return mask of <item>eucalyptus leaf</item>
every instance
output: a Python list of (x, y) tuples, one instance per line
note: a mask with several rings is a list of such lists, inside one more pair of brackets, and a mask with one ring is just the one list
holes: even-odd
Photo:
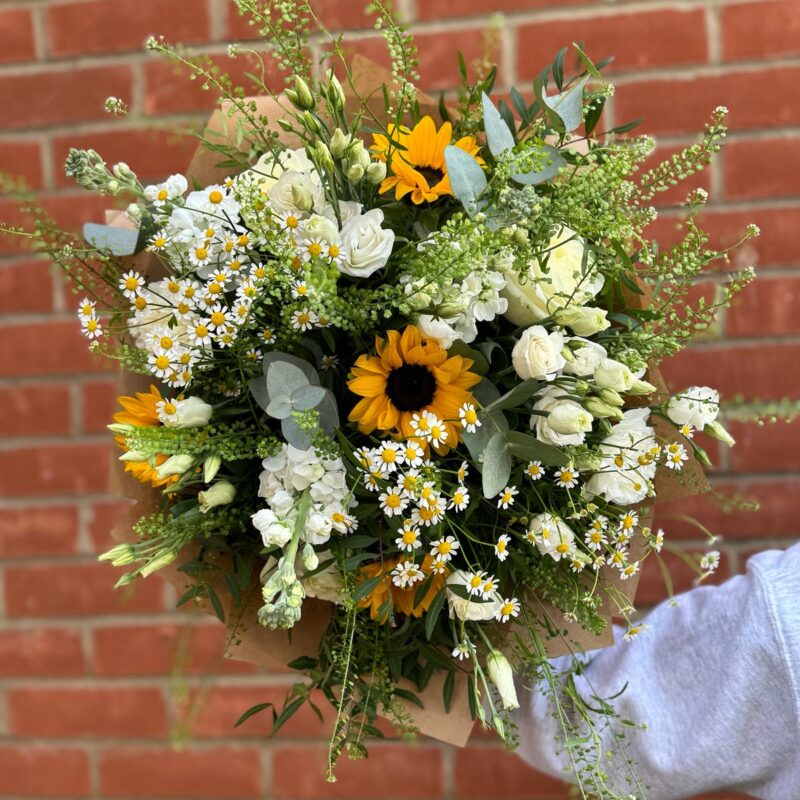
[(305, 372), (297, 366), (286, 361), (276, 360), (267, 367), (266, 378), (267, 390), (271, 398), (283, 395), (291, 397), (296, 390), (310, 385)]
[(586, 75), (564, 92), (548, 97), (543, 88), (539, 99), (559, 118), (566, 133), (577, 129), (583, 121), (583, 90), (590, 76)]
[(301, 450), (306, 450), (312, 446), (312, 442), (308, 434), (300, 428), (293, 416), (291, 416), (281, 421), (281, 430), (286, 441), (294, 447)]
[(262, 357), (262, 366), (265, 377), (272, 363), (283, 362), (293, 365), (303, 371), (310, 384), (319, 384), (319, 376), (313, 366), (307, 361), (291, 354), (279, 351), (270, 351)]
[(317, 408), (319, 426), (327, 435), (332, 435), (339, 425), (339, 417), (337, 403), (332, 393), (328, 390), (326, 390), (325, 396)]
[(265, 410), (268, 415), (274, 419), (283, 420), (291, 416), (293, 408), (291, 400), (288, 395), (282, 394), (271, 398)]
[(481, 376), (485, 375), (489, 370), (489, 364), (482, 353), (472, 348), (461, 340), (456, 340), (447, 351), (449, 356), (458, 355), (464, 358), (469, 359), (473, 362), (470, 371)]
[(483, 118), (487, 141), (491, 153), (496, 157), (513, 148), (515, 144), (513, 134), (497, 109), (487, 94), (482, 93)]
[(262, 376), (250, 380), (249, 385), (249, 389), (257, 403), (265, 412), (270, 402), (266, 382), (266, 378)]
[(91, 223), (85, 223), (83, 230), (83, 237), (94, 248), (101, 251), (107, 251), (116, 256), (121, 257), (134, 255), (137, 251), (137, 247), (139, 239), (139, 231), (125, 228)]
[(517, 182), (529, 185), (536, 185), (556, 177), (559, 171), (567, 163), (556, 147), (546, 144), (540, 147), (540, 152), (544, 155), (544, 159), (547, 163), (543, 169), (526, 173), (513, 174), (512, 177)]
[(503, 432), (496, 432), (491, 437), (483, 453), (482, 478), (482, 485), (484, 497), (490, 499), (496, 496), (508, 483), (511, 473), (513, 462), (510, 450), (506, 440), (507, 433)]
[(323, 386), (303, 385), (292, 392), (290, 404), (292, 408), (297, 411), (303, 411), (312, 409), (319, 405), (326, 396), (327, 391)]
[(487, 186), (487, 180), (483, 170), (474, 157), (457, 147), (449, 145), (445, 147), (444, 153), (447, 170), (454, 196), (459, 200), (470, 215), (474, 215), (479, 209), (481, 205), (479, 201), (480, 196)]
[(549, 466), (565, 466), (569, 460), (568, 456), (558, 447), (542, 442), (533, 436), (517, 431), (508, 431), (505, 435), (505, 442), (511, 454), (521, 460), (528, 461), (535, 460)]
[(519, 406), (525, 401), (531, 398), (539, 388), (539, 383), (536, 379), (530, 378), (523, 381), (485, 408), (486, 411), (500, 410), (514, 408)]

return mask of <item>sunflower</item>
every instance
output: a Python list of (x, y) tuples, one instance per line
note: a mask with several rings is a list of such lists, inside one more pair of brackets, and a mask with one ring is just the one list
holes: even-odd
[(355, 364), (347, 387), (361, 399), (350, 412), (349, 421), (357, 423), (361, 433), (369, 434), (376, 430), (393, 433), (397, 438), (414, 439), (413, 417), (427, 410), (443, 422), (448, 434), (444, 442), (434, 447), (441, 454), (457, 444), (460, 435), (459, 410), (465, 403), (472, 402), (472, 395), (468, 390), (481, 380), (479, 376), (469, 371), (473, 361), (460, 356), (450, 356), (435, 340), (425, 339), (417, 327), (409, 324), (402, 333), (393, 329), (387, 332), (387, 341), (376, 336), (376, 356), (360, 355)]
[[(360, 568), (359, 573), (364, 581), (382, 575), (382, 579), (371, 593), (359, 601), (360, 608), (370, 608), (370, 618), (386, 622), (388, 618), (388, 608), (382, 608), (389, 599), (392, 607), (404, 614), (420, 617), (427, 611), (436, 596), (446, 583), (446, 575), (437, 573), (433, 575), (427, 592), (415, 607), (414, 599), (419, 586), (414, 585), (404, 589), (397, 586), (392, 582), (391, 572), (400, 561), (406, 560), (405, 555), (396, 558), (369, 563)], [(432, 575), (433, 556), (426, 555), (420, 567), (427, 577)]]
[(440, 196), (453, 194), (444, 158), (445, 147), (451, 144), (474, 156), (482, 166), (486, 163), (476, 155), (480, 149), (474, 136), (465, 136), (452, 144), (452, 125), (446, 121), (437, 132), (431, 116), (424, 116), (412, 130), (404, 126), (388, 125), (387, 134), (373, 134), (374, 142), (371, 149), (377, 159), (388, 162), (390, 173), (381, 184), (379, 192), (384, 194), (394, 188), (396, 200), (400, 200), (410, 192), (412, 202), (417, 205), (427, 202), (435, 202)]
[[(119, 396), (117, 400), (124, 410), (115, 414), (113, 418), (115, 423), (131, 425), (137, 427), (153, 427), (162, 425), (158, 417), (157, 404), (163, 399), (156, 387), (151, 385), (149, 393), (138, 393), (134, 396)], [(155, 468), (165, 462), (169, 456), (162, 454), (157, 454), (155, 460), (155, 467), (147, 461), (124, 461), (124, 470), (130, 473), (138, 480), (143, 483), (148, 483), (155, 488), (175, 483), (179, 476), (170, 476), (166, 478), (159, 478)], [(120, 448), (127, 452), (124, 436), (115, 436), (115, 441)]]

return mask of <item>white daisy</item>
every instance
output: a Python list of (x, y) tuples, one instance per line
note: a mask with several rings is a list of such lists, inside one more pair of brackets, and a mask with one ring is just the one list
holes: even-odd
[(405, 494), (398, 487), (391, 487), (386, 492), (379, 494), (379, 502), (382, 509), (387, 516), (397, 516), (402, 514), (408, 506), (409, 501)]
[(407, 560), (399, 563), (392, 571), (392, 582), (397, 586), (404, 589), (414, 585), (416, 583), (424, 580), (425, 576), (421, 569), (412, 560)]
[(465, 403), (459, 410), (459, 415), (462, 427), (469, 433), (474, 433), (481, 424), (476, 408), (473, 403)]
[(515, 486), (506, 486), (500, 494), (497, 503), (497, 507), (501, 509), (507, 509), (515, 503), (514, 497), (519, 493)]
[(538, 481), (545, 475), (545, 471), (540, 461), (530, 461), (526, 467), (525, 472), (528, 477), (533, 481)]
[(506, 534), (499, 535), (494, 547), (496, 556), (500, 562), (505, 561), (508, 557), (509, 553), (508, 546), (511, 540), (510, 536)]
[(495, 614), (495, 619), (502, 623), (508, 622), (510, 618), (519, 616), (521, 608), (519, 600), (516, 598), (505, 598)]
[(557, 470), (554, 475), (556, 485), (562, 488), (573, 488), (577, 485), (580, 474), (578, 470), (571, 466), (570, 466)]
[(453, 535), (448, 535), (432, 542), (431, 543), (430, 555), (445, 561), (451, 560), (456, 553), (460, 546), (459, 541)]

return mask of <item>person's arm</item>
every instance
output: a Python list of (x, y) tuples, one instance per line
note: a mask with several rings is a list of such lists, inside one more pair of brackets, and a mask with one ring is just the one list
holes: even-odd
[[(800, 544), (787, 551), (769, 551), (750, 559), (746, 572), (717, 587), (700, 587), (656, 608), (646, 620), (650, 628), (635, 639), (598, 652), (576, 683), (584, 698), (613, 696), (627, 683), (626, 691), (612, 702), (621, 717), (647, 724), (647, 730), (631, 730), (626, 734), (625, 749), (637, 769), (647, 800), (675, 800), (706, 791), (730, 789), (773, 800), (800, 799)], [(534, 767), (567, 778), (554, 740), (558, 730), (546, 697), (536, 689), (521, 694), (519, 755)], [(619, 760), (603, 762), (614, 790), (623, 795), (631, 791), (625, 782), (625, 766)], [(606, 737), (607, 749), (617, 749), (610, 737)]]

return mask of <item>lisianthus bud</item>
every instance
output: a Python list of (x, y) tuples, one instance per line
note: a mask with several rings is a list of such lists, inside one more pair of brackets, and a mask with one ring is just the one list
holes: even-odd
[(492, 649), (487, 656), (487, 669), (489, 678), (499, 691), (504, 710), (514, 710), (519, 708), (519, 704), (514, 683), (512, 670), (510, 664), (504, 655), (498, 650)]
[(203, 479), (206, 484), (209, 484), (217, 474), (222, 464), (222, 458), (217, 454), (211, 454), (205, 458), (203, 466)]
[(649, 382), (637, 379), (628, 391), (629, 394), (634, 395), (646, 395), (651, 394), (656, 391), (656, 387)]
[(607, 310), (590, 306), (579, 307), (575, 306), (568, 306), (555, 312), (554, 319), (560, 325), (568, 326), (579, 336), (590, 336), (609, 327), (610, 323), (607, 319)]
[(351, 135), (345, 132), (340, 128), (336, 128), (330, 140), (330, 151), (334, 157), (338, 159), (343, 157), (352, 139)]
[(591, 431), (593, 420), (592, 414), (578, 403), (567, 401), (555, 405), (547, 417), (547, 421), (550, 428), (560, 434), (571, 434)]
[(146, 577), (167, 566), (173, 562), (177, 556), (177, 551), (166, 551), (143, 567), (140, 571), (141, 577)]
[(606, 358), (601, 361), (594, 371), (594, 379), (597, 386), (602, 389), (606, 388), (610, 388), (622, 393), (629, 392), (637, 380), (631, 371), (625, 364), (610, 358)]
[(306, 211), (310, 211), (313, 207), (314, 203), (312, 194), (306, 187), (298, 183), (292, 183), (291, 188), (292, 199), (295, 205), (299, 210)]
[(305, 110), (313, 109), (315, 105), (315, 100), (306, 82), (299, 76), (295, 76), (294, 87), (297, 102), (293, 103), (298, 107)]
[(700, 463), (704, 466), (710, 469), (713, 465), (706, 451), (702, 448), (695, 446), (694, 451), (695, 456)]
[(301, 555), (303, 566), (308, 571), (313, 571), (319, 566), (319, 559), (311, 544), (310, 543), (306, 543), (303, 548)]
[(337, 110), (341, 110), (344, 106), (345, 102), (345, 96), (341, 84), (332, 69), (327, 72), (328, 90), (327, 94), (329, 101)]
[(373, 184), (379, 184), (385, 179), (387, 170), (385, 162), (374, 161), (366, 168), (366, 177), (369, 182)]
[(705, 433), (729, 446), (729, 447), (735, 445), (735, 439), (730, 434), (718, 421), (714, 420), (706, 424), (704, 431)]
[(123, 566), (131, 564), (134, 560), (134, 551), (130, 544), (126, 543), (122, 543), (112, 548), (98, 557), (98, 561), (105, 562), (110, 562), (114, 566)]
[(198, 397), (192, 396), (173, 402), (176, 413), (164, 416), (163, 420), (164, 426), (179, 428), (203, 427), (208, 424), (213, 412), (213, 407)]
[(321, 141), (317, 141), (314, 147), (315, 153), (320, 164), (324, 169), (331, 170), (333, 167), (333, 160), (331, 156), (331, 152), (326, 144)]
[(606, 403), (600, 399), (595, 397), (589, 397), (584, 402), (584, 406), (594, 417), (601, 418), (612, 418), (621, 420), (624, 416), (619, 408)]
[(621, 407), (624, 405), (624, 400), (618, 392), (611, 388), (603, 388), (597, 393), (602, 401), (610, 405)]
[(236, 491), (234, 486), (228, 481), (223, 480), (216, 483), (206, 490), (199, 493), (198, 497), (201, 513), (207, 513), (211, 508), (231, 503), (235, 497)]
[(181, 475), (191, 468), (195, 460), (193, 456), (189, 455), (180, 454), (174, 455), (169, 458), (162, 464), (156, 468), (157, 476), (161, 479), (175, 475)]
[(354, 164), (348, 169), (347, 169), (346, 173), (348, 180), (354, 183), (359, 183), (364, 176), (365, 172), (364, 168), (358, 164)]
[(307, 130), (312, 133), (318, 135), (322, 132), (318, 120), (307, 110), (303, 112), (303, 122)]
[(141, 452), (133, 450), (129, 450), (120, 456), (118, 460), (125, 462), (140, 462), (147, 461), (147, 455)]

